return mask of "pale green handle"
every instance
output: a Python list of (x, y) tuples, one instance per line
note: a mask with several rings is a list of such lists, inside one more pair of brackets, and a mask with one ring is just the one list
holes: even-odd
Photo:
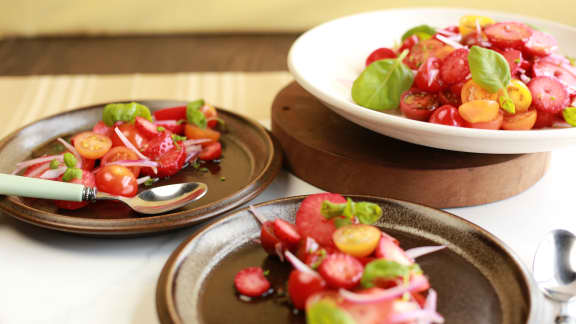
[(0, 174), (0, 195), (11, 195), (35, 198), (75, 201), (82, 201), (84, 186), (80, 184), (69, 183), (28, 177), (4, 174)]

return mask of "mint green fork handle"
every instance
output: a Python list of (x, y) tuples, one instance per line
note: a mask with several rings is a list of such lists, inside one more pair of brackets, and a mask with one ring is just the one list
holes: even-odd
[(75, 201), (82, 201), (84, 186), (80, 184), (69, 183), (14, 175), (0, 174), (0, 195), (11, 195), (35, 198)]

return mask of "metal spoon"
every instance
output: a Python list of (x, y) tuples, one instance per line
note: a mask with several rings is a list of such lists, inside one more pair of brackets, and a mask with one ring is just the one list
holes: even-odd
[(555, 324), (575, 324), (576, 320), (572, 316), (568, 315), (568, 304), (576, 295), (576, 245), (575, 247), (576, 236), (568, 231), (559, 229), (552, 231), (546, 235), (539, 245), (536, 252), (533, 265), (533, 271), (536, 282), (545, 295), (551, 299), (561, 304), (560, 314), (555, 319)]
[(96, 188), (91, 188), (78, 184), (12, 175), (0, 174), (0, 194), (37, 198), (76, 201), (113, 200), (122, 201), (137, 212), (145, 214), (156, 214), (176, 209), (201, 198), (207, 193), (207, 184), (195, 182), (175, 184), (157, 187), (145, 190), (131, 198), (115, 196), (102, 192), (98, 192)]

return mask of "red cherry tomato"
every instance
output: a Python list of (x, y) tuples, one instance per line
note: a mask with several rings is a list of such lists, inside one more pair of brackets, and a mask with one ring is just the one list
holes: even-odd
[[(147, 139), (137, 130), (135, 125), (130, 123), (125, 123), (117, 126), (122, 133), (136, 148), (141, 149), (147, 143)], [(115, 131), (112, 137), (112, 147), (121, 146), (125, 146), (121, 140), (118, 136)]]
[(411, 50), (413, 46), (419, 42), (419, 37), (418, 39), (417, 35), (413, 35), (405, 39), (400, 47), (397, 52), (400, 54), (401, 53), (405, 50)]
[(112, 137), (113, 131), (112, 127), (107, 126), (103, 121), (99, 121), (99, 122), (95, 124), (92, 131), (95, 133), (104, 135), (110, 137)]
[(400, 104), (401, 112), (408, 118), (423, 121), (427, 121), (434, 110), (440, 106), (440, 100), (436, 94), (422, 91), (413, 88), (407, 91), (401, 96)]
[(446, 45), (442, 42), (436, 39), (432, 38), (427, 40), (420, 42), (413, 46), (408, 56), (404, 59), (404, 63), (412, 69), (417, 69), (430, 57), (435, 57), (439, 59), (443, 59), (454, 50), (452, 47)]
[(440, 76), (441, 80), (450, 85), (458, 83), (463, 81), (467, 77), (470, 72), (468, 61), (468, 56), (469, 50), (464, 48), (455, 50), (451, 53), (443, 60), (441, 69), (440, 70)]
[(220, 142), (213, 142), (208, 145), (204, 147), (202, 151), (199, 153), (198, 157), (203, 160), (214, 160), (220, 158), (222, 150), (222, 147)]
[(434, 57), (429, 57), (420, 67), (415, 77), (414, 82), (417, 88), (424, 91), (433, 92), (437, 92), (441, 90), (445, 85), (444, 81), (440, 77), (440, 60)]
[(95, 177), (96, 186), (100, 191), (115, 195), (128, 197), (132, 197), (136, 195), (138, 191), (138, 186), (136, 178), (132, 172), (127, 167), (116, 165), (106, 165), (96, 172)]
[(375, 61), (379, 60), (392, 58), (396, 58), (396, 54), (392, 49), (386, 48), (379, 48), (375, 50), (367, 57), (365, 66), (366, 65), (367, 66), (374, 62)]
[(464, 127), (465, 123), (464, 119), (459, 115), (457, 108), (451, 105), (443, 105), (435, 110), (430, 117), (429, 122), (451, 126)]
[(206, 104), (199, 110), (205, 115), (207, 122), (207, 126), (210, 128), (215, 128), (218, 124), (218, 114), (216, 109), (213, 105)]
[[(110, 162), (126, 160), (140, 160), (140, 157), (133, 151), (123, 146), (114, 147), (107, 153), (104, 156), (101, 160), (101, 165), (104, 166), (110, 163)], [(129, 167), (128, 169), (133, 173), (136, 178), (140, 173), (140, 167)]]
[(274, 221), (268, 221), (261, 225), (260, 241), (263, 248), (268, 254), (272, 255), (276, 255), (278, 251), (283, 250), (283, 246), (280, 240), (274, 232), (273, 227)]
[(458, 106), (461, 104), (461, 99), (460, 92), (455, 93), (450, 89), (454, 87), (455, 86), (453, 86), (448, 89), (443, 89), (445, 90), (438, 92), (439, 98), (440, 100), (443, 105), (447, 105)]
[(185, 120), (186, 118), (186, 111), (187, 107), (185, 106), (179, 106), (175, 107), (170, 107), (157, 110), (153, 113), (156, 120)]
[(73, 142), (75, 148), (82, 157), (89, 159), (96, 159), (100, 158), (106, 154), (112, 146), (112, 142), (109, 137), (104, 135), (93, 132), (84, 132), (74, 136)]
[(298, 309), (304, 309), (306, 305), (306, 300), (312, 295), (326, 288), (326, 281), (319, 275), (314, 275), (309, 273), (296, 270), (293, 270), (290, 275), (288, 282), (288, 291), (294, 307)]

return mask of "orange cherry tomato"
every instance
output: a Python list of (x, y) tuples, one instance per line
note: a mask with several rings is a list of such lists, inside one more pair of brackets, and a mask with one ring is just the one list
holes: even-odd
[(497, 101), (500, 93), (491, 93), (484, 89), (470, 78), (463, 86), (461, 92), (461, 99), (463, 104), (470, 101), (479, 100), (490, 100)]
[(99, 191), (105, 192), (110, 194), (128, 197), (132, 197), (136, 195), (138, 191), (138, 184), (135, 176), (128, 168), (118, 165), (106, 165), (96, 172), (95, 177), (96, 186)]
[(499, 109), (499, 103), (495, 101), (491, 100), (474, 100), (462, 104), (458, 109), (460, 116), (466, 121), (470, 123), (476, 123), (487, 122), (492, 120), (498, 115)]
[[(126, 160), (140, 160), (140, 157), (133, 151), (123, 146), (112, 147), (102, 158), (101, 161), (101, 165), (104, 166), (112, 162)], [(140, 167), (134, 166), (127, 168), (133, 173), (136, 178), (140, 175)]]
[(97, 159), (103, 156), (108, 152), (112, 145), (112, 142), (110, 138), (104, 135), (88, 131), (79, 134), (75, 136), (73, 140), (74, 146), (80, 155), (85, 158), (90, 159)]
[(339, 227), (333, 234), (333, 242), (339, 250), (355, 257), (364, 257), (370, 255), (376, 248), (382, 235), (381, 231), (377, 227), (363, 224), (353, 224)]
[(471, 123), (467, 122), (465, 126), (471, 128), (484, 129), (493, 130), (497, 130), (501, 128), (503, 121), (503, 112), (500, 110), (495, 118), (489, 121), (483, 122)]
[[(188, 139), (209, 139), (216, 143), (219, 139), (221, 134), (218, 131), (208, 128), (203, 129), (191, 124), (186, 124), (185, 130), (185, 134)], [(207, 146), (212, 142), (202, 143), (202, 146)]]
[(509, 130), (529, 130), (533, 128), (536, 122), (537, 118), (537, 110), (534, 109), (523, 112), (519, 112), (513, 115), (505, 115), (503, 119), (502, 129)]

